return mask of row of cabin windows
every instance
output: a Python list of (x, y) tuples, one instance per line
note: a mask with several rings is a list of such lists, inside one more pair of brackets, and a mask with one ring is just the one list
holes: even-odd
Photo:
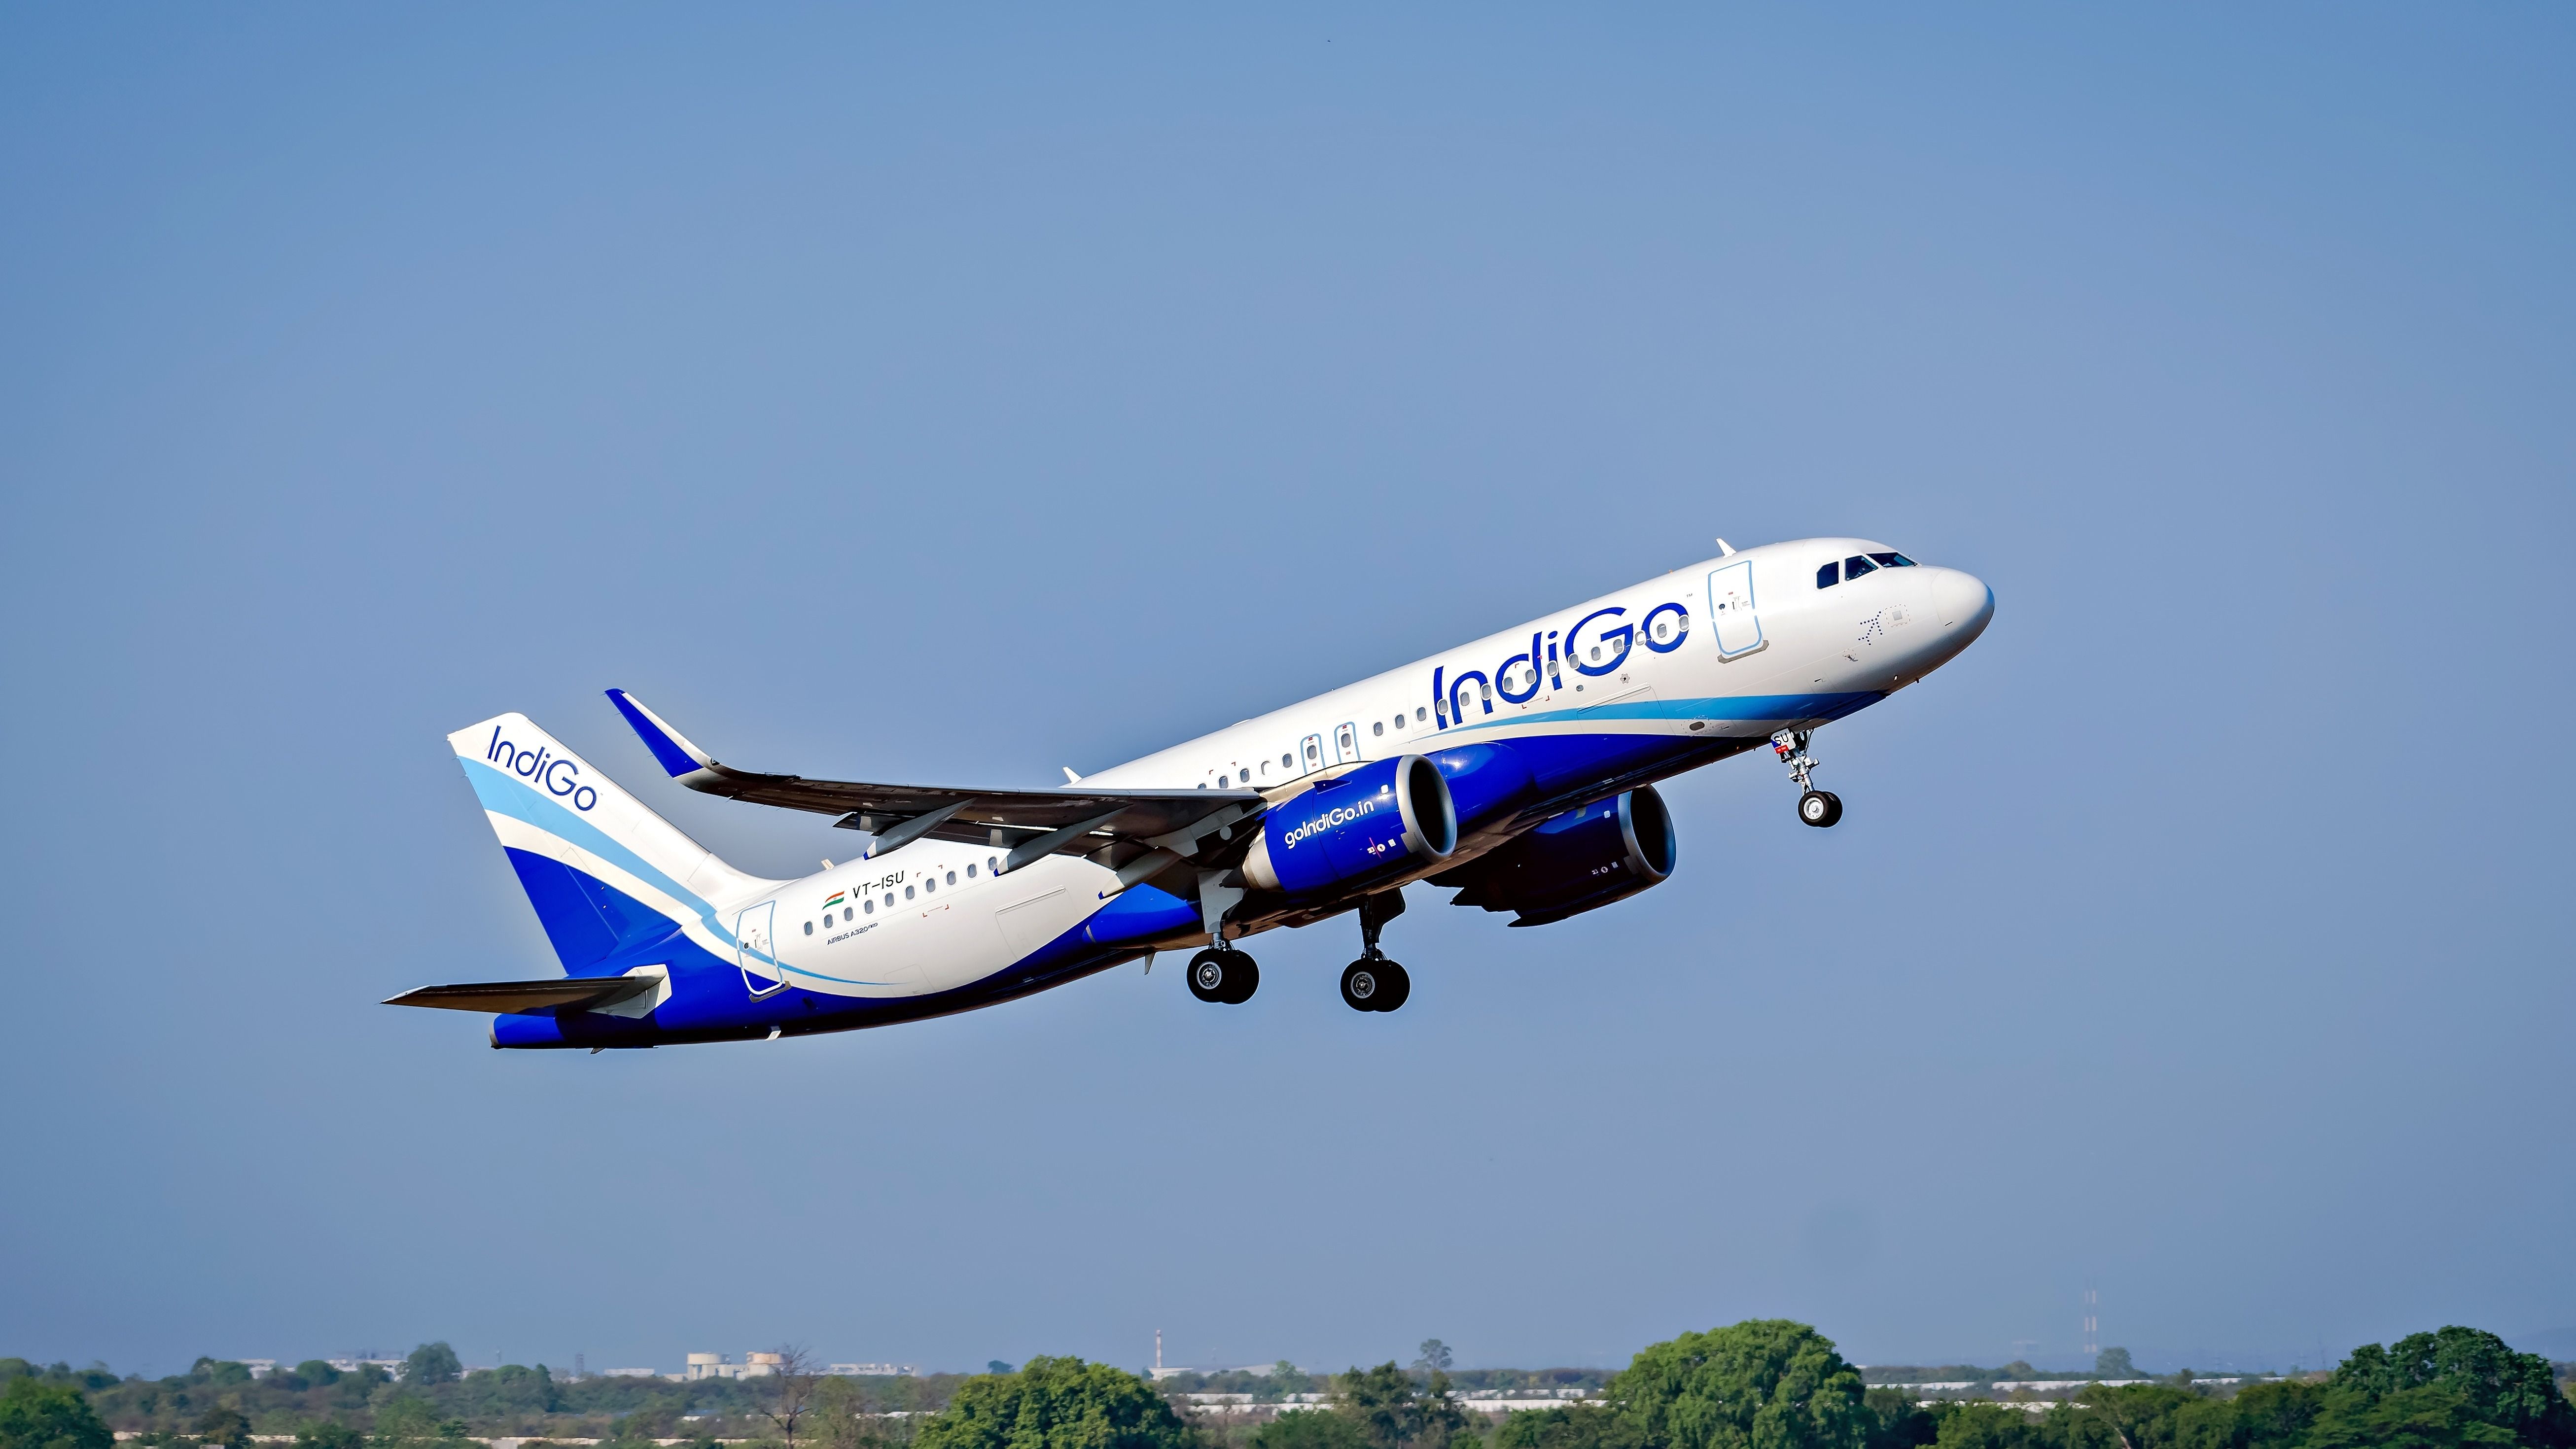
[(1914, 567), (1914, 561), (1897, 552), (1879, 552), (1865, 555), (1850, 556), (1839, 563), (1829, 562), (1821, 566), (1816, 575), (1817, 587), (1821, 589), (1833, 586), (1840, 582), (1855, 580), (1882, 567)]
[[(1228, 788), (1251, 785), (1255, 776), (1254, 768), (1246, 767), (1239, 770), (1220, 771), (1216, 778), (1216, 788)], [(1304, 749), (1309, 770), (1322, 767), (1320, 740), (1306, 742)], [(1279, 765), (1283, 772), (1295, 768), (1295, 752), (1287, 752), (1280, 757)], [(1411, 722), (1418, 723), (1426, 721), (1430, 715), (1427, 707), (1416, 707), (1411, 717)], [(1381, 737), (1387, 732), (1387, 721), (1373, 721), (1372, 734)], [(1391, 719), (1397, 730), (1405, 729), (1409, 719), (1400, 712)], [(1266, 760), (1258, 765), (1259, 774), (1266, 776), (1270, 767)]]
[[(839, 923), (853, 923), (859, 913), (874, 914), (878, 908), (874, 898), (861, 899), (856, 909), (844, 906), (839, 913)], [(935, 892), (943, 879), (938, 873), (931, 873), (918, 882), (920, 891), (925, 894)], [(998, 856), (988, 856), (985, 866), (994, 876), (1000, 874)], [(951, 869), (944, 874), (946, 885), (953, 886), (959, 884), (959, 873)], [(885, 907), (890, 911), (895, 907), (897, 898), (890, 890), (883, 897)], [(915, 886), (908, 884), (902, 889), (902, 899), (915, 899)], [(978, 867), (971, 863), (965, 867), (964, 876), (971, 880), (977, 876)], [(815, 933), (815, 921), (806, 921), (803, 927), (804, 934), (810, 936)], [(826, 930), (836, 922), (828, 911), (821, 920)]]

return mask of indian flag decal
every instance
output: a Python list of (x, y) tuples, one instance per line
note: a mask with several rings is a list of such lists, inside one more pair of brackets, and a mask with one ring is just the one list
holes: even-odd
[(824, 903), (823, 909), (828, 911), (840, 905), (846, 897), (846, 892), (837, 892)]

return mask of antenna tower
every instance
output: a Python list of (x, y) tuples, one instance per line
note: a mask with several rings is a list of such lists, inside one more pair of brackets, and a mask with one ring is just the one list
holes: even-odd
[(2089, 1286), (2084, 1292), (2083, 1341), (2083, 1354), (2089, 1359), (2097, 1358), (2100, 1352), (2098, 1341), (2098, 1291)]

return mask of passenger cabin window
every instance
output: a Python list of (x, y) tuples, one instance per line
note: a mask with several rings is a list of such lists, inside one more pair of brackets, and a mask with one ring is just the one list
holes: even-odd
[(1386, 727), (1383, 722), (1373, 722), (1373, 726), (1372, 731), (1374, 736), (1384, 736)]
[(958, 877), (954, 871), (946, 872), (945, 881), (946, 884), (953, 886), (957, 883)]
[(814, 923), (810, 920), (803, 923), (803, 934), (810, 936), (814, 933)]
[(868, 914), (873, 914), (877, 908), (873, 898), (870, 898), (863, 902), (863, 910)]

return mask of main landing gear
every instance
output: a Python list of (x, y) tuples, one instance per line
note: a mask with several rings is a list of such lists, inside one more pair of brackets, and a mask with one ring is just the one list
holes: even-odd
[(1359, 906), (1364, 948), (1362, 957), (1348, 965), (1339, 980), (1342, 999), (1354, 1010), (1366, 1012), (1391, 1012), (1400, 1008), (1410, 996), (1409, 975), (1402, 966), (1386, 958), (1378, 943), (1384, 925), (1403, 912), (1405, 902), (1399, 889), (1364, 898)]
[(1797, 804), (1798, 817), (1807, 826), (1822, 828), (1832, 826), (1842, 818), (1843, 806), (1838, 796), (1831, 792), (1813, 788), (1810, 773), (1820, 763), (1806, 751), (1813, 731), (1782, 730), (1771, 737), (1776, 756), (1790, 768), (1791, 776), (1801, 791)]
[(1248, 1002), (1258, 989), (1259, 972), (1256, 962), (1248, 953), (1229, 947), (1211, 947), (1194, 954), (1188, 965), (1188, 985), (1193, 995), (1203, 1002), (1238, 1005)]

